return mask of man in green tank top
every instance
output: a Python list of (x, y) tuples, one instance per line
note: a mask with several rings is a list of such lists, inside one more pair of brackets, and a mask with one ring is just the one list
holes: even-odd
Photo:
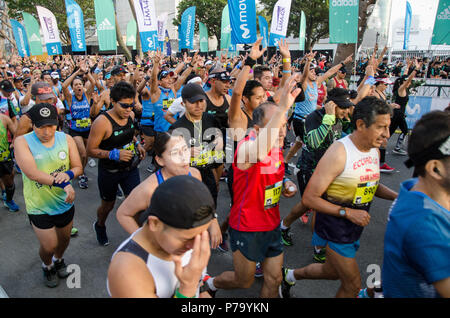
[(8, 141), (8, 131), (12, 137), (15, 132), (15, 126), (11, 119), (7, 115), (0, 114), (0, 177), (5, 186), (6, 198), (4, 205), (8, 208), (10, 212), (16, 212), (20, 209), (14, 201), (13, 197), (15, 190), (14, 176), (13, 169), (14, 165), (12, 153), (10, 149), (10, 144)]

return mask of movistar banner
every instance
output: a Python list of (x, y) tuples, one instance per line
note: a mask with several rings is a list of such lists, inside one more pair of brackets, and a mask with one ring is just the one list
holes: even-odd
[(99, 46), (99, 51), (107, 51), (116, 50), (117, 46), (117, 42), (115, 22), (115, 11), (114, 6), (112, 0), (94, 0), (95, 12), (97, 28), (97, 34)]
[(268, 30), (269, 30), (267, 20), (262, 16), (258, 16), (259, 25), (259, 29), (262, 37), (263, 37), (262, 44), (263, 48), (264, 48), (268, 47), (268, 43), (269, 39)]
[(256, 42), (257, 38), (256, 15), (256, 7), (255, 0), (228, 0), (229, 13), (231, 29), (231, 42), (234, 44), (251, 44)]
[(40, 6), (36, 6), (40, 21), (48, 54), (49, 55), (58, 55), (62, 54), (62, 50), (59, 32), (56, 19), (53, 13), (49, 10), (45, 8)]
[(83, 13), (79, 5), (73, 0), (65, 0), (66, 9), (67, 15), (67, 21), (70, 33), (72, 51), (77, 52), (81, 52), (86, 51), (86, 46), (84, 26), (84, 22)]
[(134, 51), (136, 48), (136, 44), (137, 26), (136, 22), (133, 18), (128, 22), (127, 27), (126, 46), (132, 46)]
[(156, 15), (156, 10), (154, 0), (134, 0), (134, 6), (136, 14), (137, 23), (140, 35), (142, 46), (142, 52), (155, 51), (157, 47), (158, 43), (158, 25)]
[(200, 45), (200, 52), (208, 52), (208, 32), (207, 28), (204, 23), (199, 22), (199, 29), (200, 41), (199, 39)]
[(269, 40), (269, 46), (278, 46), (278, 41), (286, 37), (289, 19), (291, 3), (291, 0), (279, 0), (275, 5), (273, 12)]
[(227, 49), (230, 47), (231, 43), (231, 30), (229, 12), (229, 8), (227, 4), (222, 11), (221, 28), (221, 34), (220, 49), (222, 50)]
[(450, 45), (450, 31), (449, 33), (450, 25), (450, 0), (440, 0), (437, 12), (433, 32), (431, 45)]
[(359, 4), (359, 0), (329, 0), (329, 27), (330, 43), (357, 43), (358, 37), (358, 24)]
[(193, 44), (194, 40), (194, 36), (195, 20), (196, 7), (193, 6), (186, 9), (182, 15), (180, 31), (179, 40), (180, 38), (180, 49), (189, 49), (193, 50), (194, 46)]
[(299, 49), (301, 50), (305, 50), (306, 29), (306, 19), (305, 15), (303, 11), (301, 11), (300, 32), (299, 30)]
[(411, 26), (412, 14), (412, 9), (410, 4), (407, 0), (406, 5), (405, 23), (404, 30), (404, 43), (403, 48), (404, 50), (408, 50), (409, 44), (409, 39)]
[(19, 55), (22, 57), (26, 57), (30, 56), (30, 51), (26, 32), (25, 28), (17, 21), (13, 19), (10, 19), (10, 21), (13, 33), (16, 43)]

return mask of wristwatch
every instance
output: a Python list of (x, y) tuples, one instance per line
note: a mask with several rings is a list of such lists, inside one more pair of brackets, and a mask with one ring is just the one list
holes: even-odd
[(344, 207), (340, 207), (339, 212), (340, 217), (345, 218), (347, 215), (346, 208)]

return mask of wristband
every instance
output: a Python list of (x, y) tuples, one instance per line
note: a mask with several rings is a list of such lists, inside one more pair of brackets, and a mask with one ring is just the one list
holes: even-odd
[(52, 186), (57, 187), (63, 189), (68, 185), (72, 184), (69, 182), (60, 183), (56, 183), (54, 180)]
[(281, 61), (284, 63), (291, 63), (291, 58), (286, 58)]
[(341, 67), (345, 67), (345, 64), (343, 62), (339, 63), (343, 66)]
[(178, 288), (176, 288), (175, 293), (173, 297), (174, 298), (196, 298), (196, 296), (190, 297), (184, 296), (184, 295), (180, 293)]
[(120, 151), (117, 149), (115, 148), (109, 152), (109, 159), (115, 161), (120, 161)]
[(70, 170), (69, 170), (65, 172), (69, 177), (71, 181), (74, 177), (74, 173)]
[(247, 58), (244, 65), (247, 66), (251, 66), (249, 67), (253, 68), (253, 66), (258, 62), (250, 57), (247, 57)]
[(282, 73), (289, 74), (291, 74), (292, 71), (290, 70), (283, 70)]

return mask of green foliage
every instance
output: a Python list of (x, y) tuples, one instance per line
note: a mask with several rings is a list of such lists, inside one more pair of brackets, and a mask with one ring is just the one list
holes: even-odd
[[(8, 5), (10, 18), (20, 21), (22, 20), (22, 13), (23, 11), (31, 14), (38, 20), (36, 5), (44, 7), (50, 10), (55, 15), (60, 33), (61, 40), (63, 45), (70, 44), (70, 34), (67, 22), (67, 14), (64, 0), (4, 0)], [(81, 8), (83, 12), (85, 29), (91, 26), (95, 26), (95, 21), (94, 0), (75, 0)]]

